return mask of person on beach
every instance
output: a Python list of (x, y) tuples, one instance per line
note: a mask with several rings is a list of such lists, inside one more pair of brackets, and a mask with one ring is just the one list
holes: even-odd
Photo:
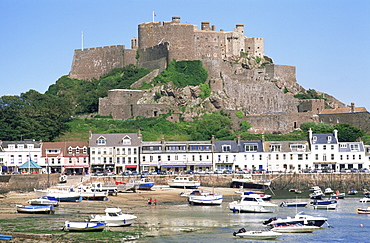
[(148, 205), (151, 205), (152, 203), (152, 199), (150, 197), (148, 200)]

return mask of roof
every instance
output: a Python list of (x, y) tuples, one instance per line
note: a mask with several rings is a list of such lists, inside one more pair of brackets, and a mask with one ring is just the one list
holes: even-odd
[(334, 134), (312, 134), (312, 144), (337, 144), (338, 142)]
[(24, 163), (24, 164), (18, 167), (18, 169), (29, 169), (27, 168), (34, 169), (41, 169), (42, 167), (38, 165), (38, 164), (31, 160)]
[(352, 112), (351, 107), (339, 107), (341, 108), (330, 109), (326, 109), (322, 110), (319, 114), (321, 115), (328, 114), (347, 113), (356, 113), (363, 112), (368, 112), (365, 107), (355, 107), (353, 112)]
[(240, 143), (239, 145), (237, 140), (223, 140), (219, 141), (214, 141), (214, 151), (217, 152), (223, 152), (222, 146), (230, 146), (230, 150), (226, 152), (233, 152), (231, 153), (240, 152), (245, 152), (245, 147), (248, 146), (257, 146), (257, 151), (254, 152), (263, 152), (263, 149), (262, 142), (258, 140), (259, 141), (240, 141)]
[[(112, 133), (110, 134), (92, 134), (90, 135), (89, 144), (90, 147), (94, 147), (98, 146), (98, 141), (101, 138), (106, 140), (106, 144), (104, 145), (99, 145), (99, 146), (103, 147), (122, 146), (140, 146), (141, 144), (141, 137), (139, 137), (137, 133)], [(131, 140), (131, 144), (123, 144), (123, 139), (129, 139)]]

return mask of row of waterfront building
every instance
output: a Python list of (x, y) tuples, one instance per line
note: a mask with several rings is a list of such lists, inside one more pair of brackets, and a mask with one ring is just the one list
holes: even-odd
[(31, 140), (17, 141), (0, 141), (0, 155), (1, 173), (8, 173), (15, 172), (26, 173), (35, 168), (39, 168), (38, 172), (44, 173), (48, 171), (52, 173), (80, 174), (84, 173), (109, 172), (119, 174), (126, 171), (171, 171), (176, 172), (218, 170), (243, 170), (288, 171), (299, 172), (306, 169), (328, 169), (339, 172), (344, 169), (370, 169), (370, 145), (364, 145), (362, 141), (358, 142), (339, 142), (336, 129), (332, 134), (314, 134), (309, 131), (308, 141), (265, 141), (264, 139), (256, 141), (232, 140), (217, 140), (213, 137), (210, 141), (157, 141), (143, 141), (140, 133), (90, 134), (89, 141), (44, 142)]

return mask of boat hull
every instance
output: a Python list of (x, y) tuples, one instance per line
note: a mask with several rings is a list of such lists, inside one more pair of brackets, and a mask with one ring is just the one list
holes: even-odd
[(246, 231), (248, 232), (238, 233), (234, 233), (234, 236), (238, 238), (250, 239), (261, 240), (268, 240), (275, 239), (280, 236), (282, 235), (282, 234), (278, 232), (268, 231)]
[(298, 203), (292, 202), (291, 203), (287, 202), (284, 202), (279, 206), (284, 207), (306, 207), (308, 203), (306, 202), (302, 202)]
[(54, 206), (52, 205), (16, 205), (17, 212), (20, 213), (37, 213), (50, 214), (54, 212)]
[(189, 196), (188, 199), (189, 203), (195, 205), (221, 205), (223, 200), (223, 199), (222, 195), (215, 195), (213, 196)]
[(360, 207), (356, 208), (357, 214), (370, 214), (370, 207), (362, 208), (358, 208)]
[(316, 230), (320, 228), (316, 226), (298, 226), (294, 225), (296, 226), (278, 226), (271, 229), (272, 231), (282, 233), (311, 233)]
[(240, 187), (252, 189), (268, 189), (269, 185), (270, 187), (270, 182), (262, 183), (258, 183), (247, 181), (243, 181), (243, 179), (238, 180), (238, 179), (234, 180), (233, 180), (230, 186), (232, 188), (240, 188)]
[(105, 211), (106, 215), (93, 215), (89, 217), (90, 221), (103, 221), (105, 222), (107, 226), (117, 227), (124, 226), (129, 226), (134, 223), (137, 218), (135, 215), (127, 214), (123, 214), (121, 209), (117, 208), (107, 208)]
[(102, 221), (65, 221), (65, 224), (63, 228), (64, 231), (68, 231), (73, 232), (73, 231), (77, 232), (86, 231), (103, 231), (106, 225), (106, 223)]

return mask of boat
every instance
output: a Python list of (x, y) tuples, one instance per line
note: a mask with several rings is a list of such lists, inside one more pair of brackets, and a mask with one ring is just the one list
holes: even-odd
[(58, 206), (59, 204), (58, 200), (54, 197), (51, 197), (46, 196), (42, 197), (35, 199), (28, 200), (27, 203), (31, 205), (49, 205)]
[(74, 190), (75, 191), (79, 193), (83, 200), (90, 200), (103, 201), (107, 201), (108, 199), (108, 192), (106, 191), (100, 191), (93, 189), (88, 185), (84, 186), (81, 186)]
[(38, 198), (46, 196), (48, 197), (52, 197), (56, 198), (57, 201), (62, 202), (81, 202), (82, 198), (78, 192), (74, 192), (69, 186), (58, 186), (55, 188), (51, 188), (43, 190), (40, 190), (34, 189), (35, 193)]
[(327, 195), (333, 194), (334, 192), (331, 188), (327, 188), (324, 190), (324, 194)]
[(105, 229), (106, 223), (103, 221), (65, 221), (65, 224), (63, 228), (64, 231), (78, 231), (76, 232), (85, 231), (102, 231)]
[(331, 194), (330, 198), (331, 197), (333, 199), (344, 199), (345, 195), (345, 193), (341, 193), (338, 191), (334, 192), (336, 193)]
[(132, 224), (138, 218), (134, 215), (128, 214), (123, 214), (121, 209), (119, 208), (106, 208), (105, 211), (105, 215), (92, 215), (88, 218), (92, 221), (103, 221), (105, 222), (107, 226), (128, 226)]
[(313, 207), (315, 209), (328, 209), (326, 210), (332, 209), (336, 209), (337, 205), (337, 200), (329, 199), (327, 200), (315, 200), (310, 203)]
[(316, 226), (321, 227), (326, 221), (327, 223), (327, 218), (323, 217), (314, 216), (308, 215), (303, 212), (299, 212), (293, 217), (288, 217), (284, 219), (280, 218), (273, 217), (269, 219), (264, 221), (263, 224), (268, 226), (275, 225), (280, 226), (278, 225), (294, 224), (298, 224)]
[(306, 207), (308, 203), (306, 202), (284, 202), (286, 201), (283, 202), (278, 206), (283, 207)]
[(356, 210), (357, 214), (370, 214), (370, 207), (357, 207)]
[(52, 205), (16, 205), (17, 212), (20, 213), (41, 213), (50, 214), (54, 212), (54, 206)]
[(109, 196), (110, 195), (117, 195), (118, 191), (117, 186), (115, 184), (107, 182), (103, 183), (97, 182), (93, 182), (86, 185), (93, 191), (102, 192), (107, 192)]
[(321, 188), (317, 186), (313, 186), (315, 187), (312, 187), (308, 190), (311, 192), (317, 191), (321, 191)]
[(200, 181), (193, 180), (193, 177), (183, 176), (179, 176), (167, 181), (169, 187), (180, 188), (198, 188), (200, 185)]
[(234, 234), (232, 235), (238, 238), (254, 239), (257, 240), (268, 240), (275, 239), (280, 236), (282, 235), (282, 233), (274, 232), (270, 230), (249, 231), (246, 231), (245, 228), (241, 228), (236, 232), (232, 233)]
[(284, 225), (274, 226), (271, 230), (271, 231), (283, 233), (311, 233), (316, 230), (320, 229), (320, 227), (315, 226), (311, 226), (299, 224), (292, 224), (290, 225), (286, 224), (288, 225)]
[(230, 188), (241, 188), (239, 187), (254, 189), (267, 189), (271, 185), (271, 181), (267, 180), (255, 180), (253, 179), (251, 174), (245, 174), (244, 173), (243, 178), (237, 179), (239, 178), (233, 178), (231, 184)]
[(349, 190), (347, 194), (350, 195), (355, 195), (359, 192), (355, 190), (350, 190), (350, 192)]
[(229, 203), (229, 209), (234, 212), (247, 213), (271, 213), (275, 211), (275, 210), (278, 205), (263, 201), (258, 195), (254, 194), (254, 196), (247, 196), (241, 195), (241, 199), (240, 200)]
[(129, 182), (136, 184), (134, 183), (138, 184), (138, 189), (141, 190), (151, 190), (154, 185), (154, 182), (152, 181), (147, 177), (141, 177), (141, 179), (139, 180), (132, 180)]
[(212, 193), (208, 192), (204, 192), (201, 190), (194, 190), (193, 192), (188, 195), (188, 200), (189, 204), (196, 205), (221, 205), (223, 200), (223, 195), (221, 194)]
[(122, 192), (131, 191), (136, 192), (137, 189), (138, 191), (139, 186), (139, 182), (131, 181), (127, 183), (123, 182), (117, 182), (116, 180), (115, 185), (117, 186), (117, 190), (118, 192)]
[(309, 193), (310, 199), (319, 199), (319, 200), (323, 198), (324, 195), (321, 190), (317, 190), (312, 193), (310, 195)]
[(365, 203), (370, 202), (370, 198), (369, 197), (365, 197), (361, 199), (360, 200), (361, 203)]
[(12, 235), (10, 235), (0, 234), (0, 240), (5, 240), (3, 241), (7, 240), (11, 240), (12, 239)]
[(271, 200), (272, 196), (273, 195), (266, 194), (263, 192), (250, 192), (236, 191), (234, 192), (242, 195), (243, 195), (247, 197), (250, 195), (259, 195), (259, 196), (262, 200), (267, 201)]

